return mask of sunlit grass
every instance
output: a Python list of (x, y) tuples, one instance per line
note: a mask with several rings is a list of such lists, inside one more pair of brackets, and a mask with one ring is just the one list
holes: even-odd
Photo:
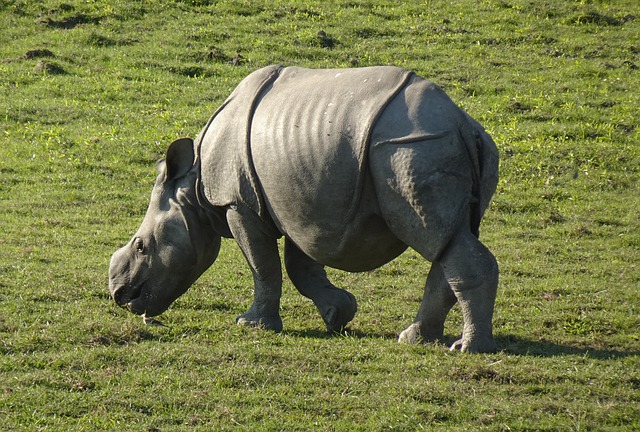
[[(638, 115), (640, 7), (633, 1), (532, 2), (523, 0), (437, 2), (355, 1), (338, 2), (165, 0), (92, 2), (0, 0), (0, 361), (0, 430), (383, 430), (634, 430), (640, 428), (639, 395), (640, 309), (640, 239), (638, 173), (640, 162)], [(346, 336), (329, 338), (313, 305), (285, 281), (282, 308), (285, 331), (280, 335), (234, 326), (234, 318), (252, 303), (252, 278), (235, 243), (225, 240), (219, 261), (161, 318), (168, 327), (152, 327), (113, 305), (106, 289), (109, 255), (132, 235), (143, 216), (155, 175), (155, 164), (173, 138), (196, 135), (214, 110), (248, 72), (272, 63), (317, 67), (343, 67), (393, 64), (407, 67), (438, 83), (494, 136), (501, 154), (501, 181), (480, 233), (500, 261), (501, 275), (494, 327), (500, 354), (468, 356), (448, 352), (445, 346), (403, 346), (394, 340), (417, 312), (428, 264), (412, 251), (377, 271), (355, 275), (329, 270), (332, 281), (356, 294), (360, 309)], [(461, 314), (455, 309), (447, 322), (445, 337), (451, 342), (460, 334)]]

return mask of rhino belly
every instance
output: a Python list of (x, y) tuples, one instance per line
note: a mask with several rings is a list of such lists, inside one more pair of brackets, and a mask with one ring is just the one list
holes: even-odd
[[(345, 227), (338, 236), (329, 236), (323, 233), (313, 236), (304, 235), (291, 238), (298, 247), (315, 260), (330, 267), (352, 272), (369, 271), (384, 265), (398, 256), (408, 247), (393, 235), (383, 219), (379, 215), (369, 214), (358, 218)], [(336, 249), (328, 248), (327, 244), (334, 244)], [(335, 238), (341, 240), (336, 243)]]
[(338, 157), (339, 152), (328, 152), (323, 160), (308, 158), (301, 160), (290, 159), (292, 155), (278, 155), (276, 151), (268, 158), (261, 158), (261, 162), (256, 163), (256, 170), (261, 185), (263, 198), (271, 217), (280, 231), (291, 240), (304, 252), (318, 262), (331, 267), (349, 271), (367, 271), (383, 265), (399, 255), (406, 247), (391, 232), (380, 214), (374, 190), (369, 181), (359, 186), (355, 161)]
[[(341, 225), (331, 223), (345, 213), (338, 208), (331, 208), (331, 200), (318, 196), (315, 201), (309, 200), (294, 202), (290, 205), (282, 205), (281, 201), (269, 199), (270, 194), (265, 191), (267, 206), (281, 232), (291, 240), (306, 254), (321, 264), (334, 268), (352, 272), (368, 271), (379, 267), (394, 259), (408, 247), (394, 236), (377, 210), (377, 205), (367, 200), (361, 202), (352, 218)], [(325, 207), (319, 206), (318, 201), (325, 203)], [(277, 189), (267, 187), (266, 191)]]

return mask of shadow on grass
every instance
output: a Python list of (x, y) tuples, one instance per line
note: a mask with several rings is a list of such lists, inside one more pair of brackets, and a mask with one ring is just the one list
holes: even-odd
[(547, 341), (537, 341), (515, 336), (506, 335), (496, 337), (496, 341), (500, 350), (505, 353), (509, 354), (522, 356), (549, 357), (577, 355), (595, 359), (618, 359), (640, 355), (640, 351), (634, 350), (611, 349), (596, 347), (563, 345)]
[(112, 346), (121, 346), (139, 343), (149, 341), (159, 341), (158, 336), (144, 329), (126, 329), (121, 331), (108, 331), (110, 330), (103, 331), (99, 334), (92, 335), (88, 342), (89, 345)]
[[(618, 359), (635, 356), (640, 356), (640, 351), (586, 347), (581, 347), (559, 344), (547, 341), (537, 341), (512, 335), (496, 336), (496, 341), (499, 351), (510, 355), (539, 357), (580, 356), (601, 360), (612, 359)], [(305, 338), (324, 339), (347, 337), (359, 339), (377, 339), (394, 340), (399, 336), (393, 332), (373, 332), (347, 329), (343, 334), (332, 334), (320, 329), (315, 330), (285, 330), (284, 333), (295, 337)], [(443, 343), (448, 347), (458, 339), (447, 335)]]
[(360, 339), (397, 339), (398, 335), (393, 332), (371, 332), (359, 330), (355, 330), (347, 328), (346, 330), (340, 333), (330, 333), (325, 330), (320, 328), (316, 329), (308, 329), (304, 330), (290, 329), (285, 329), (283, 333), (291, 336), (303, 338), (326, 339), (345, 337)]

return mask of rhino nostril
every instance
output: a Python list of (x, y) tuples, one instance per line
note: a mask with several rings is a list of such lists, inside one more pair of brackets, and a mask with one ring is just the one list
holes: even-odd
[(129, 298), (126, 295), (126, 287), (122, 286), (112, 291), (112, 297), (116, 304), (120, 306), (124, 306), (129, 302)]
[(131, 301), (139, 297), (142, 291), (142, 284), (132, 287), (127, 285), (123, 285), (117, 288), (112, 291), (112, 297), (116, 304), (122, 307), (126, 307)]

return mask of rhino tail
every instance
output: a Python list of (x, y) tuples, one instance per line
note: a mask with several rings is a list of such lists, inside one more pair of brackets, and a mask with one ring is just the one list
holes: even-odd
[(475, 236), (479, 238), (479, 228), (481, 220), (489, 204), (497, 186), (498, 176), (498, 153), (497, 148), (493, 140), (480, 124), (473, 120), (473, 144), (466, 142), (467, 147), (473, 155), (471, 159), (474, 166), (474, 175), (473, 198), (471, 206), (470, 225), (470, 229)]

